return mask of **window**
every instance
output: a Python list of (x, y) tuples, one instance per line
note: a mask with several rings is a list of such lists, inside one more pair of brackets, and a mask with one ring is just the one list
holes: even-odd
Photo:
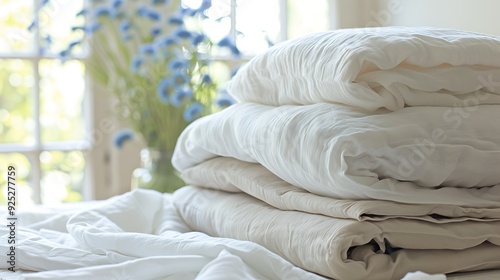
[[(309, 33), (324, 31), (334, 28), (334, 0), (313, 0), (309, 1), (295, 0), (212, 0), (212, 7), (206, 15), (215, 22), (205, 28), (207, 33), (215, 42), (229, 34), (232, 38), (243, 55), (241, 63), (250, 60), (253, 56), (262, 52), (271, 46), (280, 42), (302, 36)], [(222, 54), (218, 63), (214, 63), (213, 75), (219, 83), (226, 81), (234, 71), (235, 63), (226, 60)], [(183, 0), (185, 4), (195, 7), (199, 4), (200, 0)]]
[[(58, 53), (71, 42), (83, 39), (83, 33), (71, 32), (71, 26), (83, 26), (85, 17), (75, 15), (85, 6), (92, 5), (82, 0), (51, 0), (42, 7), (43, 0), (25, 0), (21, 1), (1, 0), (0, 31), (3, 35), (0, 39), (0, 138), (0, 203), (5, 203), (6, 187), (6, 170), (9, 164), (16, 164), (18, 171), (18, 198), (21, 205), (38, 204), (47, 204), (96, 198), (91, 194), (96, 193), (99, 198), (127, 191), (126, 186), (112, 192), (93, 189), (109, 183), (117, 177), (106, 172), (130, 178), (130, 174), (121, 171), (124, 160), (109, 160), (106, 150), (96, 147), (96, 129), (103, 121), (103, 114), (96, 111), (110, 111), (106, 103), (98, 103), (91, 99), (89, 83), (85, 78), (85, 49), (78, 45), (76, 55), (63, 63), (59, 59)], [(312, 32), (328, 30), (333, 27), (333, 0), (212, 0), (212, 8), (207, 11), (207, 15), (212, 21), (203, 26), (213, 41), (217, 41), (229, 34), (243, 54), (242, 61), (235, 62), (226, 59), (224, 53), (218, 54), (212, 66), (213, 78), (220, 83), (228, 80), (237, 65), (264, 51), (271, 45)], [(196, 7), (202, 0), (183, 0), (184, 5)], [(107, 159), (110, 170), (96, 166)], [(34, 19), (37, 24), (30, 33), (27, 28)]]
[[(83, 6), (83, 0), (55, 0), (40, 9), (41, 1), (34, 0), (20, 1), (1, 0), (2, 12), (0, 12), (0, 31), (3, 35), (0, 44), (0, 159), (2, 175), (0, 179), (0, 201), (5, 202), (6, 184), (4, 175), (9, 164), (16, 164), (19, 204), (24, 205), (42, 203), (46, 204), (82, 200), (85, 187), (85, 175), (87, 167), (85, 153), (90, 148), (89, 141), (84, 141), (88, 130), (87, 97), (83, 56), (72, 58), (64, 63), (57, 59), (57, 53), (72, 41), (80, 39), (83, 34), (71, 33), (68, 26), (82, 23), (83, 19), (74, 16)], [(36, 24), (32, 27), (31, 32), (26, 29), (34, 20)]]

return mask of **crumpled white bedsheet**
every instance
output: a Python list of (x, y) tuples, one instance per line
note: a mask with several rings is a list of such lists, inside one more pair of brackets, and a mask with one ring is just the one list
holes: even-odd
[[(16, 269), (36, 273), (3, 271), (0, 276), (9, 279), (90, 279), (94, 280), (125, 279), (246, 279), (325, 279), (321, 277), (298, 268), (266, 249), (254, 243), (222, 238), (214, 238), (198, 232), (191, 232), (179, 216), (171, 201), (171, 195), (145, 190), (137, 190), (105, 201), (88, 204), (76, 204), (72, 208), (54, 209), (41, 208), (18, 215), (18, 222), (16, 256)], [(0, 269), (7, 269), (6, 257), (8, 244), (0, 241)], [(8, 233), (6, 227), (0, 227), (0, 240), (6, 240)]]

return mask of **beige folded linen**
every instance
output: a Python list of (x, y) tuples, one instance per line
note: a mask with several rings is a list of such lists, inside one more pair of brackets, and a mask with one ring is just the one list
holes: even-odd
[(401, 219), (392, 219), (376, 222), (357, 221), (348, 219), (340, 219), (294, 211), (285, 211), (277, 209), (246, 194), (226, 192), (187, 186), (175, 192), (173, 200), (178, 212), (190, 228), (215, 236), (245, 240), (260, 244), (300, 267), (313, 272), (340, 280), (371, 279), (401, 279), (407, 272), (420, 271), (432, 274), (500, 268), (500, 222), (487, 223), (470, 221), (437, 225), (429, 222)]
[(466, 220), (489, 221), (500, 220), (500, 208), (480, 208), (464, 207), (456, 205), (406, 204), (388, 201), (374, 200), (344, 200), (321, 196), (314, 194), (285, 182), (258, 163), (250, 163), (231, 158), (219, 157), (207, 161), (185, 170), (180, 174), (187, 184), (230, 192), (244, 192), (281, 210), (295, 210), (338, 218), (348, 218), (363, 221), (379, 221), (394, 218), (401, 218), (423, 220), (435, 223), (461, 222)]

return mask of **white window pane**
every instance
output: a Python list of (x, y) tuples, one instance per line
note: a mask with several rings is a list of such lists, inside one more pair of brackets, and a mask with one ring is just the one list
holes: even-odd
[(34, 128), (32, 95), (33, 79), (33, 71), (32, 62), (25, 60), (12, 59), (8, 60), (0, 60), (0, 143), (33, 143), (34, 139), (33, 134)]
[(82, 140), (84, 136), (83, 101), (85, 84), (84, 77), (84, 67), (83, 62), (72, 60), (63, 63), (57, 60), (42, 60), (40, 63), (40, 119), (42, 138), (42, 142), (55, 141)]
[(82, 152), (74, 151), (70, 152), (50, 151), (45, 151), (40, 154), (40, 158), (42, 171), (41, 188), (41, 193), (42, 203), (51, 205), (63, 202), (76, 202), (82, 200), (83, 183), (85, 164), (85, 159)]
[(7, 179), (6, 175), (8, 166), (13, 165), (16, 170), (16, 185), (17, 189), (16, 198), (16, 205), (18, 205), (22, 208), (28, 207), (34, 204), (32, 197), (32, 192), (30, 182), (31, 165), (29, 161), (26, 156), (18, 153), (9, 153), (5, 154), (0, 154), (0, 163), (2, 163), (2, 166), (0, 166), (0, 172), (3, 174), (0, 177), (0, 205), (6, 205), (7, 199)]
[(211, 8), (206, 11), (206, 14), (210, 19), (215, 20), (220, 19), (226, 17), (230, 17), (231, 9), (231, 0), (212, 0), (212, 4)]
[(236, 18), (237, 46), (241, 52), (247, 55), (254, 55), (263, 52), (271, 45), (277, 43), (279, 39), (280, 23), (279, 0), (238, 0), (236, 10)]
[[(213, 0), (211, 8), (205, 11), (207, 18), (203, 20), (201, 25), (203, 31), (212, 41), (216, 43), (229, 35), (231, 30), (231, 0)], [(215, 56), (229, 56), (230, 52), (224, 48), (215, 48), (210, 52)]]
[[(83, 9), (83, 0), (73, 0), (69, 1), (50, 1), (43, 7), (39, 11), (40, 41), (40, 46), (46, 49), (49, 53), (55, 53), (57, 54), (66, 49), (71, 42), (82, 40), (84, 34), (81, 30), (73, 31), (72, 32), (71, 27), (76, 26), (83, 26), (85, 17), (81, 16), (78, 17), (75, 15)], [(78, 45), (74, 48), (73, 53), (77, 53), (81, 50), (81, 46)], [(51, 43), (47, 42), (47, 37), (50, 36)]]
[(32, 50), (34, 45), (33, 38), (33, 34), (27, 30), (33, 20), (33, 5), (34, 1), (26, 0), (17, 1), (9, 0), (0, 0), (0, 53), (21, 52), (28, 52)]

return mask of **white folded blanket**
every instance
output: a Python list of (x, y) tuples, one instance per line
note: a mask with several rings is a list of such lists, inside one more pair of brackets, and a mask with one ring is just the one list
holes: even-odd
[(282, 210), (295, 210), (315, 214), (319, 214), (335, 218), (353, 219), (361, 221), (379, 221), (398, 218), (421, 220), (436, 223), (460, 222), (470, 220), (487, 222), (500, 220), (500, 208), (473, 208), (454, 205), (408, 204), (377, 200), (344, 200), (316, 195), (305, 190), (294, 186), (282, 180), (258, 163), (249, 163), (230, 158), (219, 157), (207, 161), (183, 171), (181, 175), (184, 181), (190, 185), (237, 193), (244, 192), (272, 206)]
[(388, 113), (382, 110), (369, 114), (346, 107), (329, 104), (318, 104), (306, 106), (287, 106), (275, 107), (249, 103), (239, 103), (219, 113), (208, 116), (194, 122), (180, 135), (172, 161), (174, 167), (181, 171), (218, 156), (231, 157), (248, 162), (258, 162), (286, 182), (319, 195), (345, 199), (368, 199), (385, 200), (413, 204), (435, 204), (498, 208), (500, 201), (500, 124), (492, 118), (499, 115), (499, 105), (482, 105), (458, 112), (454, 108), (440, 107), (411, 107)]
[(329, 103), (338, 103), (369, 110), (384, 108), (394, 111), (409, 106), (469, 106), (477, 104), (500, 104), (500, 38), (492, 36), (457, 30), (434, 28), (397, 27), (380, 28), (346, 29), (314, 34), (284, 42), (255, 57), (241, 69), (228, 85), (228, 92), (239, 101), (253, 102), (271, 105)]
[(470, 271), (500, 267), (500, 222), (485, 223), (468, 221), (460, 223), (450, 223), (437, 226), (432, 223), (400, 219), (393, 219), (377, 222), (363, 222), (347, 219), (339, 219), (293, 211), (281, 211), (243, 193), (232, 194), (222, 191), (185, 187), (175, 192), (173, 200), (183, 220), (192, 228), (216, 236), (252, 241), (260, 244), (300, 267), (338, 280), (375, 279), (401, 279), (407, 272), (419, 270), (429, 273), (446, 273), (458, 271)]

